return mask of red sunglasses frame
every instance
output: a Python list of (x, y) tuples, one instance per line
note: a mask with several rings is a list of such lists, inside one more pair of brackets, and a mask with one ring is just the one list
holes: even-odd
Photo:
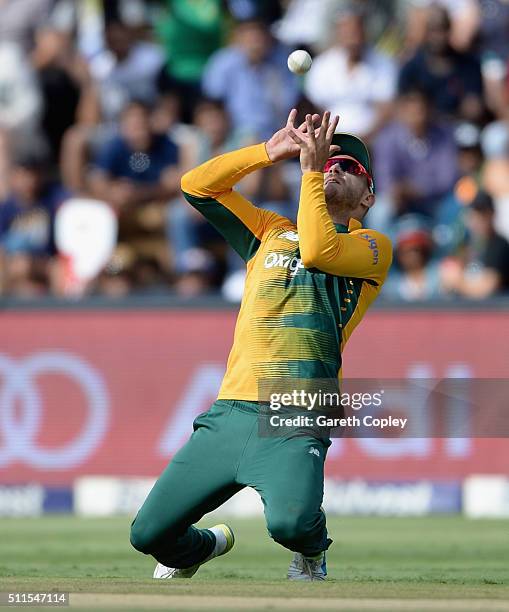
[(325, 173), (329, 171), (331, 167), (337, 163), (341, 160), (346, 160), (352, 162), (358, 168), (359, 172), (357, 173), (349, 172), (352, 174), (359, 176), (364, 176), (367, 178), (369, 187), (372, 192), (373, 190), (373, 180), (371, 176), (364, 166), (357, 160), (349, 156), (335, 155), (337, 156), (329, 157), (324, 166), (323, 172)]

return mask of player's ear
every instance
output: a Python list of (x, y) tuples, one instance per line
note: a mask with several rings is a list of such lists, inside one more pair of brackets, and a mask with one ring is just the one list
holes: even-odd
[(369, 209), (374, 205), (375, 201), (375, 195), (368, 190), (367, 189), (361, 201), (361, 204), (365, 207)]

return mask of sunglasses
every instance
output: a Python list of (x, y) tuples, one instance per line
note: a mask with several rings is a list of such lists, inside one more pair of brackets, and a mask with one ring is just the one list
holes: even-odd
[(364, 176), (367, 178), (369, 187), (372, 192), (373, 188), (373, 181), (370, 175), (363, 165), (356, 160), (350, 158), (340, 157), (331, 157), (326, 162), (324, 166), (323, 172), (327, 173), (331, 168), (337, 164), (343, 172), (358, 176)]

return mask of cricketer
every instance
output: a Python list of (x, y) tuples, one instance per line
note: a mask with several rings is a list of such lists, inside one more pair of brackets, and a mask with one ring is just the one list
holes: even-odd
[[(191, 578), (202, 564), (231, 550), (235, 539), (231, 528), (224, 524), (201, 530), (193, 524), (246, 486), (253, 487), (262, 498), (269, 535), (278, 543), (294, 553), (287, 575), (290, 580), (324, 580), (327, 573), (325, 558), (330, 543), (322, 504), (325, 458), (331, 439), (295, 431), (279, 436), (260, 436), (258, 426), (260, 417), (259, 381), (268, 378), (331, 379), (341, 377), (341, 354), (347, 340), (377, 296), (393, 259), (390, 239), (375, 230), (362, 228), (362, 220), (375, 202), (375, 189), (369, 153), (363, 141), (351, 134), (336, 133), (339, 117), (308, 115), (302, 125), (295, 127), (297, 111), (292, 109), (286, 125), (265, 142), (216, 157), (184, 175), (181, 184), (185, 198), (210, 221), (247, 263), (247, 277), (226, 372), (216, 403), (194, 420), (192, 436), (162, 473), (131, 525), (131, 543), (137, 550), (153, 556), (157, 562), (154, 578)], [(302, 179), (297, 224), (275, 213), (256, 207), (232, 188), (247, 174), (293, 157), (300, 157)]]

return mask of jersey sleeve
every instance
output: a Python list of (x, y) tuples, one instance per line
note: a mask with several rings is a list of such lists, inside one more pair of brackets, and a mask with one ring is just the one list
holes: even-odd
[(392, 246), (390, 240), (384, 235), (372, 229), (358, 229), (348, 233), (337, 233), (326, 207), (323, 185), (323, 174), (319, 172), (308, 172), (303, 175), (302, 186), (297, 222), (301, 258), (306, 268), (314, 268), (333, 275), (367, 279), (378, 285), (383, 284), (392, 261)]
[(275, 213), (257, 207), (239, 193), (233, 190), (233, 186), (248, 174), (258, 169), (272, 165), (263, 143), (218, 156), (190, 171), (182, 177), (181, 186), (185, 198), (194, 207), (217, 229), (246, 262), (255, 254), (265, 233), (274, 227), (292, 225), (288, 219)]

